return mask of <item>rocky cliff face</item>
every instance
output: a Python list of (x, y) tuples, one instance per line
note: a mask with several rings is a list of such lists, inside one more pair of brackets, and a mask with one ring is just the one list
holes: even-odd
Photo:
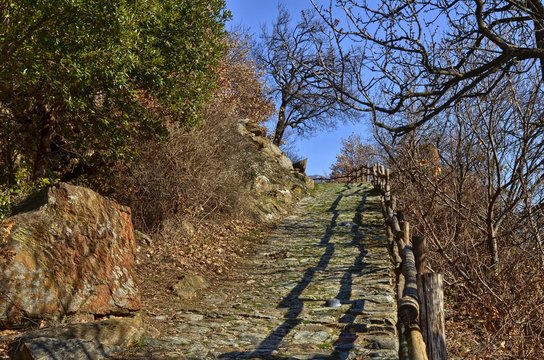
[(247, 140), (256, 148), (255, 157), (248, 162), (253, 174), (252, 188), (254, 210), (261, 220), (272, 221), (285, 214), (294, 202), (308, 194), (308, 190), (314, 187), (313, 181), (298, 169), (294, 168), (290, 159), (275, 145), (265, 138), (261, 129), (254, 123), (249, 120), (240, 120), (237, 126), (237, 132)]
[(74, 314), (102, 315), (126, 313), (140, 309), (140, 295), (134, 281), (135, 245), (130, 209), (87, 189), (62, 183), (52, 187), (27, 202), (18, 213), (0, 223), (0, 326), (17, 326), (29, 319), (43, 319), (56, 318)]

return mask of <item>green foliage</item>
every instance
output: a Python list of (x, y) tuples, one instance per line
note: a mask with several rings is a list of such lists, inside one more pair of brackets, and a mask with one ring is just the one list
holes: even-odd
[(225, 4), (223, 0), (197, 1), (162, 0), (146, 2), (139, 9), (138, 60), (134, 70), (136, 81), (148, 90), (150, 95), (157, 99), (163, 107), (182, 116), (186, 122), (194, 123), (203, 104), (214, 87), (216, 76), (215, 68), (219, 65), (225, 46), (222, 40), (224, 33), (224, 23), (229, 17), (223, 10)]
[(28, 167), (20, 167), (15, 175), (15, 182), (9, 186), (4, 184), (0, 184), (0, 221), (11, 213), (12, 207), (28, 196), (34, 194), (41, 189), (52, 185), (59, 180), (55, 178), (40, 178), (36, 183), (28, 182), (27, 180), (30, 176)]
[(40, 178), (74, 176), (110, 166), (113, 162), (134, 154), (129, 144), (134, 137), (166, 136), (164, 124), (167, 118), (187, 127), (196, 123), (204, 102), (211, 93), (217, 78), (216, 71), (224, 50), (224, 24), (230, 14), (224, 10), (225, 0), (161, 0), (149, 1), (103, 0), (0, 0), (0, 183), (10, 188), (16, 185), (15, 174), (22, 168), (27, 168), (28, 180), (36, 181)]

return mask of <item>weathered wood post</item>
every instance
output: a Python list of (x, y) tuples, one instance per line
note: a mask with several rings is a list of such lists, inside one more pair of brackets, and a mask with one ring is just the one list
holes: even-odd
[(418, 294), (420, 305), (420, 322), (424, 340), (426, 344), (427, 353), (429, 360), (440, 360), (447, 359), (447, 351), (445, 339), (445, 319), (443, 293), (443, 282), (442, 275), (437, 273), (429, 273), (426, 268), (427, 266), (427, 246), (425, 237), (414, 237), (414, 250), (416, 254), (417, 272)]
[(421, 306), (420, 312), (422, 328), (427, 346), (427, 352), (429, 360), (442, 360), (447, 359), (447, 353), (445, 337), (445, 322), (443, 296), (443, 282), (442, 275), (437, 273), (425, 273), (418, 276), (418, 285), (421, 289), (419, 295)]
[(384, 166), (380, 164), (379, 167), (380, 185), (380, 190), (382, 194), (385, 192), (385, 168)]
[(390, 169), (388, 168), (385, 169), (384, 180), (384, 190), (385, 194), (383, 195), (387, 198), (388, 200), (391, 194), (390, 174)]

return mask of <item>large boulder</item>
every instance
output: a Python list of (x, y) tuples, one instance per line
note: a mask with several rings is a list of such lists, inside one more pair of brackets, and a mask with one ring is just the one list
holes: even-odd
[(141, 308), (140, 294), (134, 280), (135, 242), (130, 209), (85, 188), (60, 183), (37, 195), (22, 206), (18, 213), (0, 223), (0, 327), (23, 325), (25, 319), (57, 319), (69, 315), (86, 314), (103, 315), (128, 313)]
[(280, 166), (285, 170), (290, 171), (294, 171), (293, 166), (291, 161), (287, 156), (282, 154), (279, 158), (278, 161)]
[(272, 189), (272, 186), (270, 181), (266, 176), (262, 175), (258, 175), (254, 180), (252, 185), (252, 189), (254, 190), (256, 194), (261, 195), (259, 194), (264, 194), (268, 192)]

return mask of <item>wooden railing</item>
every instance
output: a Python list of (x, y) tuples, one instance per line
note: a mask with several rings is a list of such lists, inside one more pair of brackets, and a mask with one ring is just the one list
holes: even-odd
[(443, 283), (441, 274), (427, 272), (427, 245), (424, 236), (412, 236), (409, 223), (405, 218), (403, 212), (398, 210), (396, 198), (391, 193), (390, 170), (379, 164), (362, 167), (356, 174), (356, 179), (364, 181), (370, 181), (381, 194), (382, 208), (385, 220), (387, 238), (390, 242), (392, 255), (396, 266), (396, 276), (398, 307), (398, 328), (400, 345), (399, 356), (400, 360), (413, 359), (418, 360), (422, 359), (439, 360), (447, 359), (447, 353), (445, 339), (445, 322), (443, 298)]

